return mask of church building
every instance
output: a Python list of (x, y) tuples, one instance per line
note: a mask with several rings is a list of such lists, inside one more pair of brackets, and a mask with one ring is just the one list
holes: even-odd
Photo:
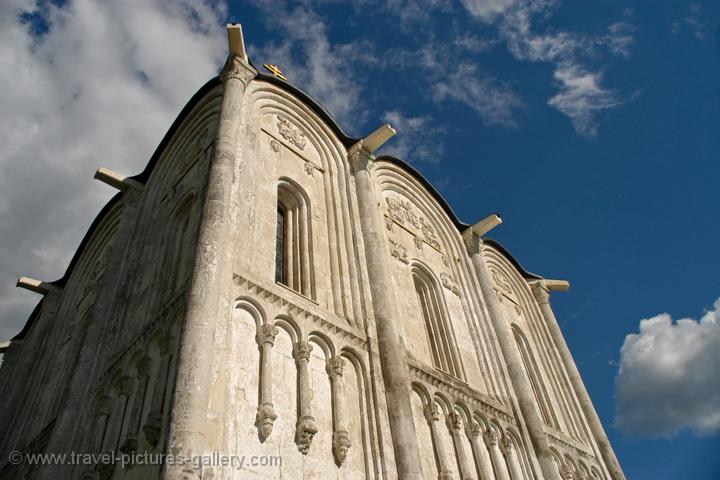
[[(624, 480), (624, 476), (580, 376), (550, 305), (551, 292), (568, 289), (568, 283), (530, 273), (502, 246), (485, 235), (501, 222), (499, 216), (478, 211), (478, 223), (463, 224), (435, 188), (412, 167), (400, 159), (374, 153), (396, 133), (388, 124), (362, 138), (349, 138), (318, 103), (288, 82), (273, 65), (270, 74), (260, 73), (248, 58), (239, 24), (228, 25), (229, 56), (220, 76), (209, 81), (190, 99), (141, 173), (131, 177), (100, 167), (94, 177), (118, 190), (94, 221), (62, 278), (51, 283), (22, 276), (17, 285), (43, 296), (21, 332), (7, 345), (0, 373), (0, 479), (181, 479)], [(123, 455), (138, 459), (129, 465), (114, 461), (27, 460), (35, 453)], [(218, 462), (222, 456), (242, 457), (242, 465)], [(21, 452), (23, 460), (9, 461), (7, 452)]]

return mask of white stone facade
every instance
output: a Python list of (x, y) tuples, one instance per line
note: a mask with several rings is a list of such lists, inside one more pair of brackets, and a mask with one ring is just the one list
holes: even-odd
[(284, 81), (257, 73), (241, 52), (233, 52), (221, 76), (203, 87), (180, 115), (142, 174), (116, 182), (121, 191), (98, 216), (62, 280), (34, 287), (44, 296), (22, 333), (11, 342), (0, 371), (2, 452), (144, 452), (183, 455), (241, 455), (267, 459), (281, 457), (278, 465), (232, 467), (185, 465), (31, 465), (0, 460), (1, 478), (192, 479), (298, 478), (379, 479), (624, 479), (548, 304), (553, 283), (527, 272), (497, 243), (481, 238), (455, 216), (436, 191), (409, 166), (391, 157), (373, 157), (369, 140), (347, 138), (318, 105)]

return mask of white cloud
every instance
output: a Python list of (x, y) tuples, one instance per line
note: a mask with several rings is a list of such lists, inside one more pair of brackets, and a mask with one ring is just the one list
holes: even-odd
[(440, 137), (444, 132), (444, 128), (438, 125), (432, 117), (426, 115), (413, 117), (407, 116), (396, 110), (383, 113), (383, 121), (388, 123), (397, 130), (397, 136), (382, 149), (382, 153), (388, 153), (407, 161), (411, 162), (416, 160), (422, 162), (435, 164), (439, 163), (445, 151), (444, 145)]
[(547, 19), (557, 5), (556, 0), (464, 0), (463, 4), (471, 15), (485, 22), (497, 24), (500, 36), (504, 39), (509, 50), (516, 59), (537, 62), (548, 62), (555, 65), (554, 78), (560, 88), (560, 92), (549, 99), (548, 104), (569, 117), (576, 131), (582, 136), (593, 137), (597, 134), (598, 125), (597, 114), (601, 111), (611, 109), (623, 103), (616, 92), (601, 85), (602, 75), (587, 68), (582, 58), (596, 56), (598, 47), (604, 47), (613, 54), (628, 58), (633, 41), (631, 24), (626, 21), (615, 22), (598, 35), (594, 36), (553, 29), (540, 34), (534, 31), (533, 24), (537, 18)]
[(357, 80), (358, 66), (376, 63), (380, 61), (371, 53), (372, 45), (368, 42), (355, 42), (344, 44), (332, 44), (329, 39), (326, 25), (322, 17), (307, 5), (303, 5), (291, 8), (283, 1), (271, 0), (261, 0), (256, 3), (270, 24), (281, 29), (284, 39), (280, 44), (269, 44), (251, 51), (253, 58), (263, 59), (257, 63), (274, 63), (280, 66), (292, 84), (301, 88), (323, 105), (341, 125), (345, 129), (354, 130), (361, 126), (365, 118), (366, 112), (362, 107), (360, 100), (363, 83)]
[(720, 338), (720, 297), (711, 309), (698, 320), (684, 318), (674, 322), (669, 314), (662, 314), (640, 321), (639, 333), (627, 335), (621, 350), (619, 371), (615, 381), (617, 410), (616, 425), (624, 431), (637, 434), (655, 436), (670, 436), (688, 427), (698, 434), (710, 434), (720, 431)]
[(510, 88), (492, 77), (483, 77), (479, 74), (477, 65), (470, 63), (463, 63), (458, 66), (443, 79), (434, 85), (433, 92), (434, 99), (441, 101), (450, 98), (465, 104), (479, 114), (485, 125), (499, 125), (509, 127), (516, 126), (514, 115), (515, 111), (523, 106), (522, 101)]
[(25, 274), (45, 280), (59, 279), (96, 212), (114, 193), (91, 178), (98, 166), (106, 166), (127, 174), (139, 173), (172, 121), (189, 97), (222, 66), (225, 54), (224, 7), (197, 0), (170, 2), (163, 0), (102, 1), (78, 0), (57, 6), (48, 2), (5, 0), (0, 4), (0, 193), (0, 338), (8, 338), (20, 330), (38, 296), (13, 288), (18, 275)]
[(521, 0), (461, 0), (461, 2), (466, 9), (474, 16), (479, 18), (486, 22), (490, 22), (494, 21), (507, 11), (521, 3)]
[(576, 65), (569, 65), (560, 67), (554, 72), (554, 77), (560, 86), (560, 92), (550, 99), (547, 103), (571, 118), (575, 131), (586, 137), (594, 137), (597, 133), (597, 121), (596, 116), (598, 112), (612, 108), (621, 103), (614, 92), (601, 86), (601, 75), (597, 73), (586, 72)]
[(685, 18), (684, 21), (694, 36), (699, 40), (704, 40), (707, 24), (701, 20), (704, 14), (701, 4), (692, 2), (688, 8), (688, 14)]

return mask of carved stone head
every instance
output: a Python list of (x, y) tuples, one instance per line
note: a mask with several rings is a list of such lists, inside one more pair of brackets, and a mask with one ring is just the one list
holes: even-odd
[(158, 412), (151, 412), (148, 416), (145, 425), (143, 426), (143, 430), (145, 437), (146, 441), (153, 447), (157, 446), (160, 437), (162, 426), (162, 415)]
[(307, 454), (315, 434), (317, 433), (317, 427), (316, 429), (314, 418), (310, 416), (306, 416), (301, 418), (297, 425), (296, 434), (296, 438), (295, 440), (299, 450), (303, 455)]
[(99, 480), (100, 476), (99, 472), (95, 470), (87, 470), (82, 473), (81, 479), (84, 480)]
[(351, 444), (348, 433), (345, 431), (338, 431), (333, 434), (333, 452), (335, 457), (336, 463), (339, 467), (343, 463), (346, 457)]
[(258, 407), (257, 418), (257, 423), (262, 439), (267, 439), (272, 433), (274, 422), (277, 418), (277, 416), (271, 403), (264, 403)]

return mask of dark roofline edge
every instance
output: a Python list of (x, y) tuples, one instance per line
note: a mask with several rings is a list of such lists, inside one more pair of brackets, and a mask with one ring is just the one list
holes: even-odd
[[(182, 109), (164, 136), (142, 172), (129, 178), (142, 183), (147, 182), (161, 155), (179, 127), (200, 100), (214, 88), (221, 84), (220, 77), (216, 76), (208, 81), (196, 92)], [(361, 139), (348, 136), (342, 129), (327, 110), (313, 98), (295, 86), (275, 76), (259, 73), (254, 78), (277, 86), (288, 91), (299, 99), (324, 121), (331, 129), (345, 147), (350, 148)], [(376, 160), (389, 162), (398, 166), (406, 171), (423, 185), (439, 204), (460, 232), (464, 231), (469, 225), (459, 220), (450, 205), (431, 183), (416, 169), (406, 161), (390, 155), (379, 155)], [(82, 253), (106, 214), (121, 198), (123, 192), (118, 192), (108, 201), (95, 218), (89, 227), (62, 277), (49, 283), (62, 288), (66, 285)], [(520, 272), (525, 278), (536, 279), (542, 278), (526, 271), (512, 255), (496, 241), (489, 239), (484, 240), (503, 253)], [(24, 327), (12, 340), (22, 340), (30, 329), (40, 311), (41, 299), (34, 309)]]

